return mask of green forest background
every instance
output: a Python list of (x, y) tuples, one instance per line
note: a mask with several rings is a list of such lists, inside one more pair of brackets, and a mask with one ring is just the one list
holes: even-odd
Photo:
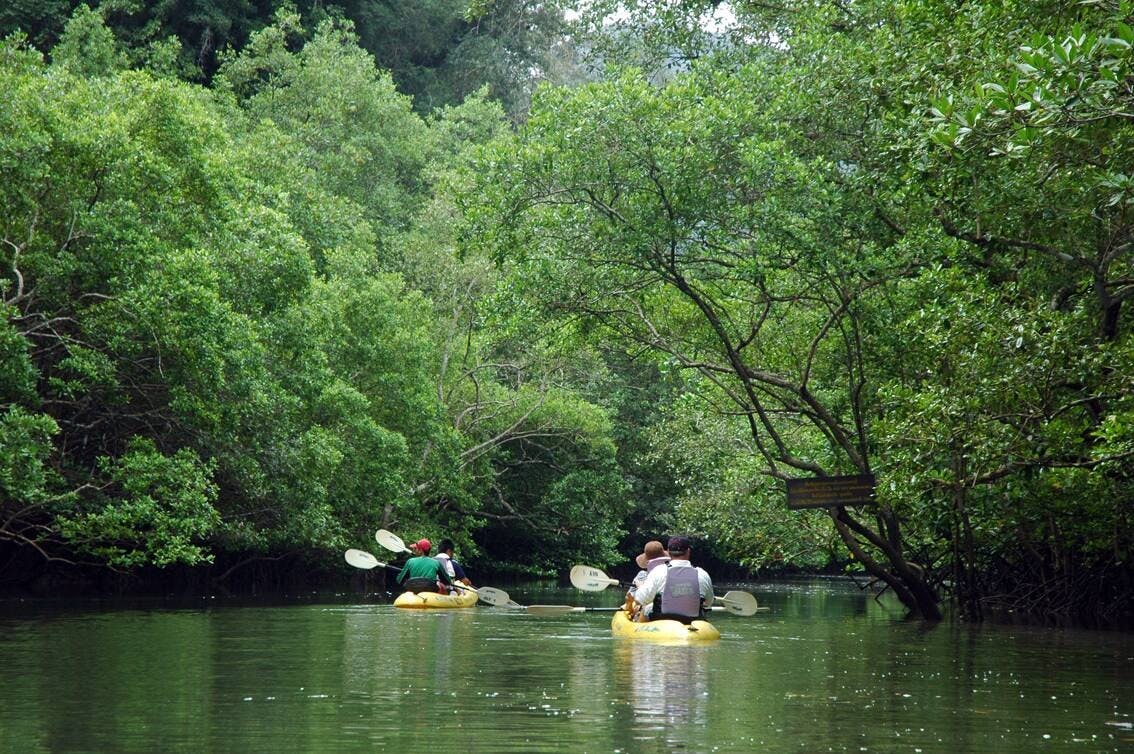
[[(720, 574), (810, 570), (865, 572), (919, 616), (979, 619), (999, 610), (1099, 621), (1130, 620), (1134, 590), (1134, 317), (1134, 5), (1128, 0), (972, 3), (940, 0), (734, 2), (680, 1), (358, 0), (289, 4), (268, 0), (110, 0), (94, 7), (65, 0), (13, 0), (0, 9), (0, 296), (0, 589), (42, 593), (75, 578), (94, 588), (248, 589), (345, 578), (342, 550), (372, 543), (375, 528), (456, 541), (462, 558), (480, 574), (553, 575), (578, 562), (623, 566), (645, 540), (680, 531), (696, 535), (698, 559)], [(870, 472), (878, 479), (876, 506), (787, 511), (785, 479)]]

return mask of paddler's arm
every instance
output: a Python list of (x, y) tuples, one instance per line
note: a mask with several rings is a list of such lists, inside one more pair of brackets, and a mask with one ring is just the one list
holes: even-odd
[(641, 607), (652, 603), (654, 599), (664, 585), (664, 578), (667, 571), (663, 568), (659, 567), (650, 572), (646, 578), (634, 591), (633, 598)]

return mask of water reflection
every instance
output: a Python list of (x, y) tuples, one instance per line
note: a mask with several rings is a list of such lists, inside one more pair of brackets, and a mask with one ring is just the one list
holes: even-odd
[[(708, 723), (709, 685), (706, 657), (720, 647), (692, 647), (659, 645), (620, 639), (612, 642), (613, 663), (617, 694), (630, 701), (632, 713), (633, 739), (641, 743), (663, 739), (671, 751), (699, 750), (696, 745)], [(633, 746), (632, 751), (651, 750)]]
[(386, 606), (363, 607), (348, 610), (343, 618), (343, 636), (341, 662), (344, 695), (363, 705), (379, 702), (398, 717), (410, 718), (415, 708), (438, 706), (434, 699), (454, 695), (452, 690), (468, 667), (470, 647), (476, 645), (473, 610), (428, 611), (401, 610)]

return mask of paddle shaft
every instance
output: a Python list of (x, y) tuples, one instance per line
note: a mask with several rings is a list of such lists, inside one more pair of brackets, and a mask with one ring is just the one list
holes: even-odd
[[(723, 604), (727, 604), (740, 605), (740, 603), (725, 596), (713, 595), (714, 602), (719, 602)], [(607, 579), (610, 585), (617, 585), (628, 589), (634, 585), (632, 583), (624, 582), (614, 579)], [(622, 608), (611, 608), (615, 610)], [(726, 609), (722, 607), (721, 610)]]
[(531, 605), (526, 608), (529, 613), (538, 615), (542, 614), (546, 615), (571, 613), (578, 612), (615, 612), (624, 608), (621, 607), (589, 607), (562, 605)]
[[(730, 604), (737, 605), (741, 604), (725, 596), (713, 595), (714, 602), (719, 602), (723, 604)], [(628, 582), (623, 582), (616, 579), (608, 579), (609, 584), (629, 588), (633, 586), (633, 584)], [(616, 610), (622, 608), (611, 608)]]
[[(401, 570), (399, 566), (383, 563), (378, 563), (373, 567), (382, 567), (396, 572)], [(372, 567), (362, 566), (352, 564), (355, 568), (359, 568), (361, 570), (372, 570)]]
[[(615, 612), (625, 609), (622, 607), (591, 607), (560, 605), (531, 605), (526, 608), (529, 613), (535, 615), (554, 615), (581, 612)], [(712, 606), (711, 610), (715, 612), (728, 612), (727, 608), (720, 606)]]
[[(577, 588), (587, 591), (604, 591), (608, 586), (615, 585), (626, 587), (630, 585), (608, 576), (601, 570), (593, 567), (580, 564), (572, 567), (570, 577), (572, 584)], [(731, 591), (723, 596), (713, 595), (714, 601), (718, 601), (732, 612), (739, 615), (751, 615), (758, 611), (756, 599), (749, 593), (742, 591)]]

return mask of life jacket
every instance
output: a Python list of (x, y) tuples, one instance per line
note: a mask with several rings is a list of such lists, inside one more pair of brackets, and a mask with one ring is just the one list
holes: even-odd
[(645, 569), (647, 573), (651, 571), (656, 567), (663, 564), (668, 564), (671, 558), (663, 555), (649, 560)]
[(454, 567), (450, 556), (446, 553), (440, 553), (434, 558), (441, 563), (450, 577), (455, 579), (456, 575)]
[[(434, 557), (449, 576), (451, 581), (456, 581), (456, 573), (450, 556), (446, 553), (440, 553)], [(437, 591), (443, 594), (452, 594), (458, 591), (455, 587), (445, 583), (439, 576), (436, 583)]]
[(664, 618), (691, 619), (701, 616), (701, 602), (698, 570), (694, 567), (672, 568), (667, 562), (666, 566), (668, 570), (665, 584), (661, 592), (655, 598), (652, 619)]

